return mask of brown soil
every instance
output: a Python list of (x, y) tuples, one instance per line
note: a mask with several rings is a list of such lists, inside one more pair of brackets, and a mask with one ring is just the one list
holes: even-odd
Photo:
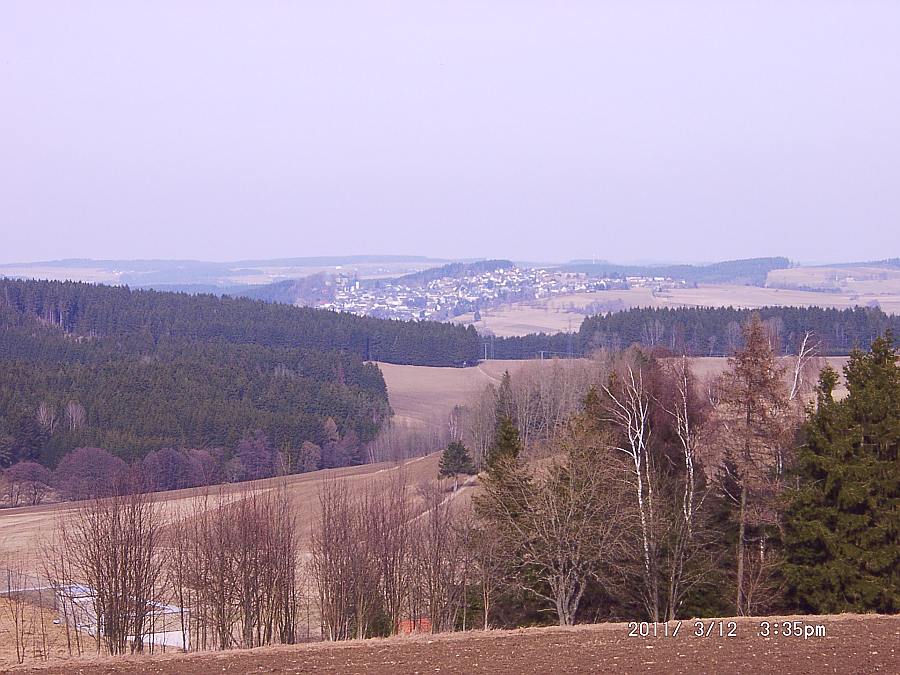
[[(717, 624), (711, 637), (695, 637), (693, 621), (684, 622), (677, 637), (629, 637), (627, 624), (586, 625), (568, 629), (547, 628), (421, 636), (201, 654), (52, 662), (43, 668), (15, 671), (42, 673), (153, 673), (202, 675), (208, 673), (391, 673), (626, 673), (641, 672), (664, 673), (900, 673), (900, 616), (843, 615), (826, 617), (789, 617), (808, 625), (825, 624), (826, 637), (760, 637), (758, 633), (761, 619), (738, 619), (735, 637), (718, 637)], [(769, 621), (787, 620), (783, 616)]]

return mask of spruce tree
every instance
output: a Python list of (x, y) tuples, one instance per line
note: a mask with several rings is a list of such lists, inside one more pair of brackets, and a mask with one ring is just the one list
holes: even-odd
[(789, 502), (785, 522), (787, 560), (784, 570), (790, 595), (801, 610), (821, 613), (877, 611), (887, 613), (900, 611), (900, 465), (897, 454), (900, 443), (900, 372), (891, 334), (873, 341), (870, 353), (855, 352), (844, 369), (849, 395), (837, 402), (832, 395), (838, 375), (828, 368), (820, 376), (817, 405), (805, 427), (806, 443), (799, 449), (796, 470), (798, 485)]
[(486, 464), (489, 472), (495, 472), (504, 461), (513, 461), (517, 459), (521, 450), (521, 443), (519, 433), (517, 428), (509, 416), (500, 416), (492, 446), (488, 449)]
[(464, 444), (458, 441), (455, 441), (450, 443), (444, 451), (439, 463), (439, 475), (442, 477), (452, 477), (454, 480), (454, 492), (458, 487), (458, 478), (459, 474), (472, 475), (476, 473), (474, 465), (470, 456)]

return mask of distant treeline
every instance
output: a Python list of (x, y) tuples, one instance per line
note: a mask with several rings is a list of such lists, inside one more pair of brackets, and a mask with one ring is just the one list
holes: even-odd
[(791, 267), (790, 261), (784, 257), (766, 257), (727, 261), (704, 265), (675, 264), (671, 265), (622, 265), (605, 262), (575, 261), (559, 268), (563, 271), (586, 273), (592, 276), (612, 277), (625, 276), (660, 276), (681, 279), (694, 283), (732, 283), (750, 285), (763, 285), (769, 271)]
[(578, 333), (536, 334), (519, 337), (496, 338), (487, 342), (488, 355), (498, 359), (514, 359), (535, 358), (542, 352), (549, 356), (581, 356), (601, 348), (616, 350), (635, 344), (692, 356), (720, 356), (732, 354), (741, 344), (741, 327), (755, 311), (766, 323), (783, 354), (793, 352), (806, 331), (812, 331), (821, 345), (820, 352), (826, 355), (847, 355), (855, 348), (867, 349), (874, 339), (890, 328), (900, 338), (900, 317), (886, 314), (877, 308), (830, 309), (815, 307), (767, 307), (756, 310), (728, 308), (638, 308), (585, 318)]

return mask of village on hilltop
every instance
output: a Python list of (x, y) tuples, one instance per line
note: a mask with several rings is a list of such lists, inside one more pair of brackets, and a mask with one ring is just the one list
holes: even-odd
[(649, 287), (658, 291), (687, 286), (685, 281), (662, 276), (639, 276), (595, 277), (582, 273), (563, 272), (551, 269), (514, 266), (456, 276), (446, 276), (423, 283), (406, 283), (402, 278), (388, 281), (366, 282), (345, 274), (339, 274), (331, 280), (334, 285), (333, 297), (317, 304), (322, 308), (348, 312), (359, 315), (402, 320), (447, 320), (468, 312), (476, 312), (508, 303), (544, 299), (556, 296), (642, 287)]

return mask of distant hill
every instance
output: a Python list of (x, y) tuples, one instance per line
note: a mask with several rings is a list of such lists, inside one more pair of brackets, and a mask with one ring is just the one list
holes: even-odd
[(682, 279), (692, 283), (726, 283), (752, 285), (763, 285), (769, 272), (773, 270), (786, 268), (792, 265), (786, 257), (767, 257), (725, 261), (704, 265), (675, 264), (671, 265), (622, 265), (605, 262), (576, 261), (557, 267), (563, 271), (584, 273), (594, 276), (608, 277), (623, 276), (661, 276)]
[(378, 271), (378, 275), (404, 273), (446, 263), (446, 259), (433, 259), (422, 256), (392, 255), (356, 255), (352, 256), (315, 256), (266, 259), (250, 259), (220, 262), (192, 260), (160, 260), (156, 259), (122, 260), (66, 259), (0, 265), (0, 275), (19, 278), (46, 278), (62, 280), (79, 280), (128, 285), (132, 287), (152, 287), (158, 290), (189, 290), (202, 288), (218, 293), (229, 291), (236, 287), (267, 283), (270, 279), (298, 278), (312, 274), (325, 268), (346, 268), (356, 271)]
[(444, 278), (460, 278), (471, 275), (480, 274), (500, 269), (508, 269), (515, 266), (513, 261), (498, 259), (470, 262), (456, 262), (401, 276), (393, 281), (408, 285), (418, 285)]

